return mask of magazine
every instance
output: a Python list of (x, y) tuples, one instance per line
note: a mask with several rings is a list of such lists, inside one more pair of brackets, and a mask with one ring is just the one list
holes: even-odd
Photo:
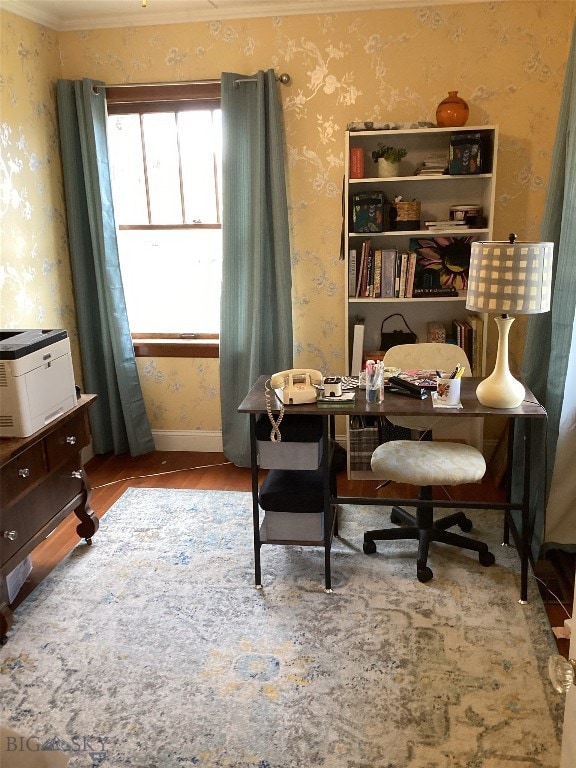
[(436, 389), (438, 375), (436, 370), (412, 369), (406, 369), (397, 374), (398, 378), (403, 379), (419, 387), (427, 389)]

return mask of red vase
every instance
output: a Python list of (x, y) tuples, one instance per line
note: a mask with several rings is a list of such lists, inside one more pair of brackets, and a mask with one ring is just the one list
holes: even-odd
[(467, 102), (459, 96), (457, 91), (449, 91), (448, 96), (439, 103), (436, 110), (436, 122), (439, 127), (460, 127), (465, 125), (468, 119), (469, 113), (469, 108)]

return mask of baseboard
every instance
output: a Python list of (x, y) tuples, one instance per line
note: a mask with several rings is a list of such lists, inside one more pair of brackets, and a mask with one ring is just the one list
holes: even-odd
[(153, 430), (153, 435), (156, 451), (173, 451), (204, 452), (208, 453), (213, 452), (223, 453), (222, 435), (220, 431), (216, 432), (203, 431), (199, 430), (180, 431), (166, 430)]
[[(213, 452), (223, 453), (222, 437), (221, 432), (212, 432), (196, 430), (186, 431), (156, 430), (153, 433), (156, 451), (168, 451)], [(341, 435), (336, 438), (339, 443), (344, 447), (346, 446), (346, 439), (345, 435)]]

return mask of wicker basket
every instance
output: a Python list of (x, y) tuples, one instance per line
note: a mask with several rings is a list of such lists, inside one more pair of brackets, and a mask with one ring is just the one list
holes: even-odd
[(396, 211), (395, 224), (395, 230), (420, 230), (421, 202), (414, 200), (412, 201), (404, 201), (392, 202), (391, 219)]

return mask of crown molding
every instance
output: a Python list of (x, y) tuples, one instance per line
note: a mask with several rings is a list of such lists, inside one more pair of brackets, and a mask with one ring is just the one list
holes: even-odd
[(143, 8), (140, 0), (0, 0), (0, 10), (5, 10), (57, 31), (65, 31), (217, 21), (231, 19), (352, 12), (435, 5), (468, 4), (482, 2), (487, 0), (353, 0), (292, 0), (279, 6), (278, 0), (147, 0), (147, 6)]

